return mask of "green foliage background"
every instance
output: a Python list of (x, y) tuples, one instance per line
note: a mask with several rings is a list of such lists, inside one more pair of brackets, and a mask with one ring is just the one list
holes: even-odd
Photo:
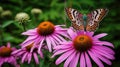
[[(67, 1), (61, 0), (0, 0), (0, 6), (3, 7), (4, 10), (8, 10), (12, 11), (12, 16), (8, 17), (0, 17), (0, 25), (1, 29), (0, 36), (2, 36), (0, 40), (0, 45), (3, 45), (7, 43), (5, 42), (11, 42), (12, 45), (18, 47), (19, 49), (19, 46), (18, 45), (25, 40), (26, 37), (21, 35), (22, 31), (23, 33), (24, 31), (22, 27), (19, 23), (14, 21), (14, 18), (17, 13), (21, 12), (25, 12), (29, 14), (30, 16), (30, 22), (26, 23), (26, 28), (29, 29), (35, 28), (40, 22), (48, 20), (54, 23), (55, 24), (67, 24), (67, 27), (69, 27), (71, 22), (70, 22), (65, 13), (64, 10), (65, 7), (71, 7), (76, 9), (84, 13), (88, 13), (93, 10), (99, 8), (107, 8), (109, 9), (109, 13), (106, 16), (101, 22), (99, 26), (99, 30), (98, 28), (96, 32), (95, 32), (96, 34), (101, 33), (108, 33), (108, 36), (105, 37), (100, 40), (105, 40), (109, 41), (113, 43), (115, 47), (116, 57), (116, 59), (113, 63), (112, 67), (119, 67), (120, 63), (120, 32), (119, 34), (120, 28), (120, 11), (120, 7), (119, 0), (65, 0)], [(48, 61), (42, 60), (41, 59), (41, 64), (38, 66), (45, 67), (59, 67), (57, 66), (55, 66), (54, 63), (50, 63), (54, 61), (50, 59)], [(37, 18), (32, 15), (31, 12), (31, 10), (34, 8), (39, 8), (43, 11), (42, 12)], [(21, 66), (24, 67), (28, 67), (27, 63)], [(34, 64), (30, 64), (30, 65), (34, 67)], [(60, 67), (62, 67), (62, 63), (61, 65), (58, 66)], [(110, 66), (106, 66), (104, 67), (108, 67)]]

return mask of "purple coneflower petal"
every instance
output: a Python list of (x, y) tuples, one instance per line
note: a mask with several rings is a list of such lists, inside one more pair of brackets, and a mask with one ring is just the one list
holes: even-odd
[(93, 46), (94, 48), (98, 48), (102, 50), (106, 51), (111, 54), (114, 55), (115, 53), (113, 50), (108, 47), (104, 46), (100, 46), (96, 45), (98, 46)]
[(37, 65), (38, 63), (39, 65), (39, 61), (36, 53), (33, 53), (34, 59)]
[(60, 40), (65, 42), (66, 40), (64, 38), (57, 34), (54, 35), (60, 39)]
[(110, 65), (113, 63), (109, 62), (111, 61), (106, 58), (102, 56), (95, 51), (93, 49), (92, 53), (93, 51), (95, 55), (96, 54), (97, 57), (107, 64)]
[(32, 29), (30, 30), (29, 30), (25, 32), (22, 33), (22, 35), (36, 35), (36, 29)]
[(11, 45), (10, 47), (10, 42), (8, 42), (7, 44), (7, 48), (8, 46), (10, 49)]
[(97, 58), (95, 54), (92, 53), (94, 52), (88, 51), (89, 54), (93, 61), (100, 67), (104, 67), (103, 63)]
[(105, 41), (102, 41), (100, 42), (107, 46), (110, 46), (114, 48), (113, 44), (109, 42)]
[(32, 58), (32, 54), (30, 52), (28, 55), (28, 64), (29, 64)]
[(22, 62), (23, 64), (25, 60), (27, 55), (29, 54), (27, 53), (25, 53), (22, 58)]
[(53, 35), (51, 35), (53, 38), (59, 42), (61, 42), (61, 40), (55, 36)]
[(22, 56), (20, 55), (25, 54), (26, 51), (23, 51), (19, 52), (15, 55), (18, 56)]
[(62, 31), (57, 31), (57, 29), (55, 33), (66, 37), (69, 38), (69, 37), (66, 33)]
[(18, 50), (16, 50), (11, 53), (14, 54), (21, 52), (20, 51), (22, 50), (20, 49)]
[(109, 42), (105, 41), (94, 41), (95, 45), (104, 45), (109, 46), (114, 48), (113, 44)]
[(76, 67), (79, 60), (80, 53), (78, 53), (77, 52), (76, 57), (73, 58), (69, 66), (72, 67)]
[(85, 51), (85, 56), (87, 67), (92, 67), (92, 64), (89, 57), (87, 53)]
[(101, 34), (95, 35), (94, 38), (97, 39), (101, 38), (107, 35), (107, 33), (103, 33)]
[(94, 32), (91, 32), (88, 31), (86, 32), (87, 34), (88, 35), (92, 37), (94, 34)]
[(73, 50), (71, 50), (63, 54), (57, 59), (55, 63), (56, 63), (56, 65), (60, 64), (62, 62), (75, 51)]
[(69, 28), (68, 33), (72, 39), (72, 41), (75, 37), (76, 36), (78, 35), (76, 34), (70, 34), (75, 32), (74, 31), (70, 29)]
[(48, 37), (51, 39), (48, 40), (50, 40), (53, 47), (57, 46), (56, 45), (55, 41), (52, 37)]
[(38, 54), (39, 54), (41, 58), (43, 58), (43, 54), (41, 50)]
[(23, 46), (22, 45), (24, 46), (24, 44), (27, 44), (31, 42), (35, 42), (33, 41), (39, 36), (35, 35), (37, 36), (29, 36), (24, 42), (19, 45)]
[(43, 38), (40, 43), (38, 49), (38, 53), (40, 52), (42, 45), (43, 47), (43, 43), (45, 39), (46, 38)]
[(81, 53), (80, 62), (80, 67), (86, 67), (85, 57), (84, 53)]
[(52, 48), (51, 44), (51, 40), (50, 42), (49, 37), (47, 37), (46, 40), (49, 51), (52, 52), (51, 46)]
[(97, 53), (102, 55), (109, 59), (113, 60), (114, 58), (115, 60), (114, 56), (103, 50), (96, 48), (92, 47), (95, 48), (91, 50), (97, 51)]
[(66, 49), (71, 47), (72, 49), (72, 46), (68, 46), (71, 44), (66, 44), (64, 45), (60, 45), (53, 48), (54, 49), (61, 49), (59, 48), (63, 49)]
[(59, 50), (55, 52), (54, 53), (52, 56), (52, 58), (55, 56), (65, 52), (71, 50), (73, 48), (69, 48), (64, 50)]
[(75, 56), (76, 52), (74, 50), (73, 54), (70, 55), (67, 59), (64, 64), (64, 67), (68, 67), (69, 63), (73, 61), (71, 61)]

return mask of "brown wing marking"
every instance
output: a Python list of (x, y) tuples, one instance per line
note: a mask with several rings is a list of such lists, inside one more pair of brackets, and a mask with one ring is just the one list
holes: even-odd
[(94, 25), (90, 26), (89, 24), (86, 28), (87, 31), (94, 31), (98, 28), (99, 24), (98, 25), (97, 21), (94, 21)]
[(72, 22), (72, 27), (77, 30), (84, 30), (84, 26), (83, 25), (79, 26), (74, 22), (73, 24)]
[(72, 21), (73, 18), (71, 13), (70, 10), (69, 12), (70, 8), (65, 8), (67, 14)]

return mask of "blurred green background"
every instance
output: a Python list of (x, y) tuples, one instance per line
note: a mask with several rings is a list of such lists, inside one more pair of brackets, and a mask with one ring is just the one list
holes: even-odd
[[(109, 11), (105, 18), (100, 22), (99, 29), (95, 32), (96, 34), (101, 33), (108, 33), (108, 36), (105, 37), (100, 40), (105, 40), (109, 41), (113, 43), (115, 47), (116, 57), (116, 59), (113, 63), (112, 67), (119, 67), (120, 65), (120, 32), (119, 34), (120, 28), (120, 9), (120, 5), (119, 0), (0, 0), (0, 7), (4, 8), (2, 12), (0, 12), (0, 39), (0, 45), (6, 44), (6, 42), (11, 42), (13, 46), (19, 47), (18, 46), (21, 42), (25, 40), (26, 37), (21, 35), (22, 31), (23, 33), (24, 31), (22, 27), (19, 23), (15, 21), (15, 17), (17, 13), (21, 12), (25, 12), (29, 14), (30, 18), (30, 21), (26, 23), (26, 26), (27, 30), (30, 29), (35, 28), (40, 22), (45, 21), (50, 21), (54, 23), (55, 24), (67, 24), (67, 27), (69, 27), (71, 23), (67, 17), (64, 10), (65, 7), (71, 7), (76, 9), (82, 12), (87, 13), (88, 13), (95, 9), (100, 8), (108, 8), (109, 10)], [(37, 16), (33, 15), (31, 12), (31, 11), (33, 8), (37, 8), (41, 9), (42, 12)], [(48, 67), (56, 67), (58, 66), (51, 66), (49, 63)], [(3, 13), (7, 10), (11, 11), (7, 13)], [(47, 67), (47, 66), (48, 65), (44, 66), (45, 67)], [(106, 66), (104, 67), (108, 67), (110, 66)], [(24, 64), (23, 67), (25, 67)], [(62, 65), (59, 66), (62, 67)]]

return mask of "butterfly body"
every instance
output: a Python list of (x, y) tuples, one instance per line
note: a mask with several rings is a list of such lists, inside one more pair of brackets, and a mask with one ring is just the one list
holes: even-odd
[(67, 8), (65, 9), (69, 19), (70, 19), (72, 23), (72, 27), (77, 30), (81, 30), (90, 31), (94, 31), (98, 28), (99, 24), (100, 20), (101, 21), (108, 11), (108, 9), (95, 9), (97, 10), (90, 12), (92, 13), (86, 14), (82, 14), (75, 9), (71, 8)]

